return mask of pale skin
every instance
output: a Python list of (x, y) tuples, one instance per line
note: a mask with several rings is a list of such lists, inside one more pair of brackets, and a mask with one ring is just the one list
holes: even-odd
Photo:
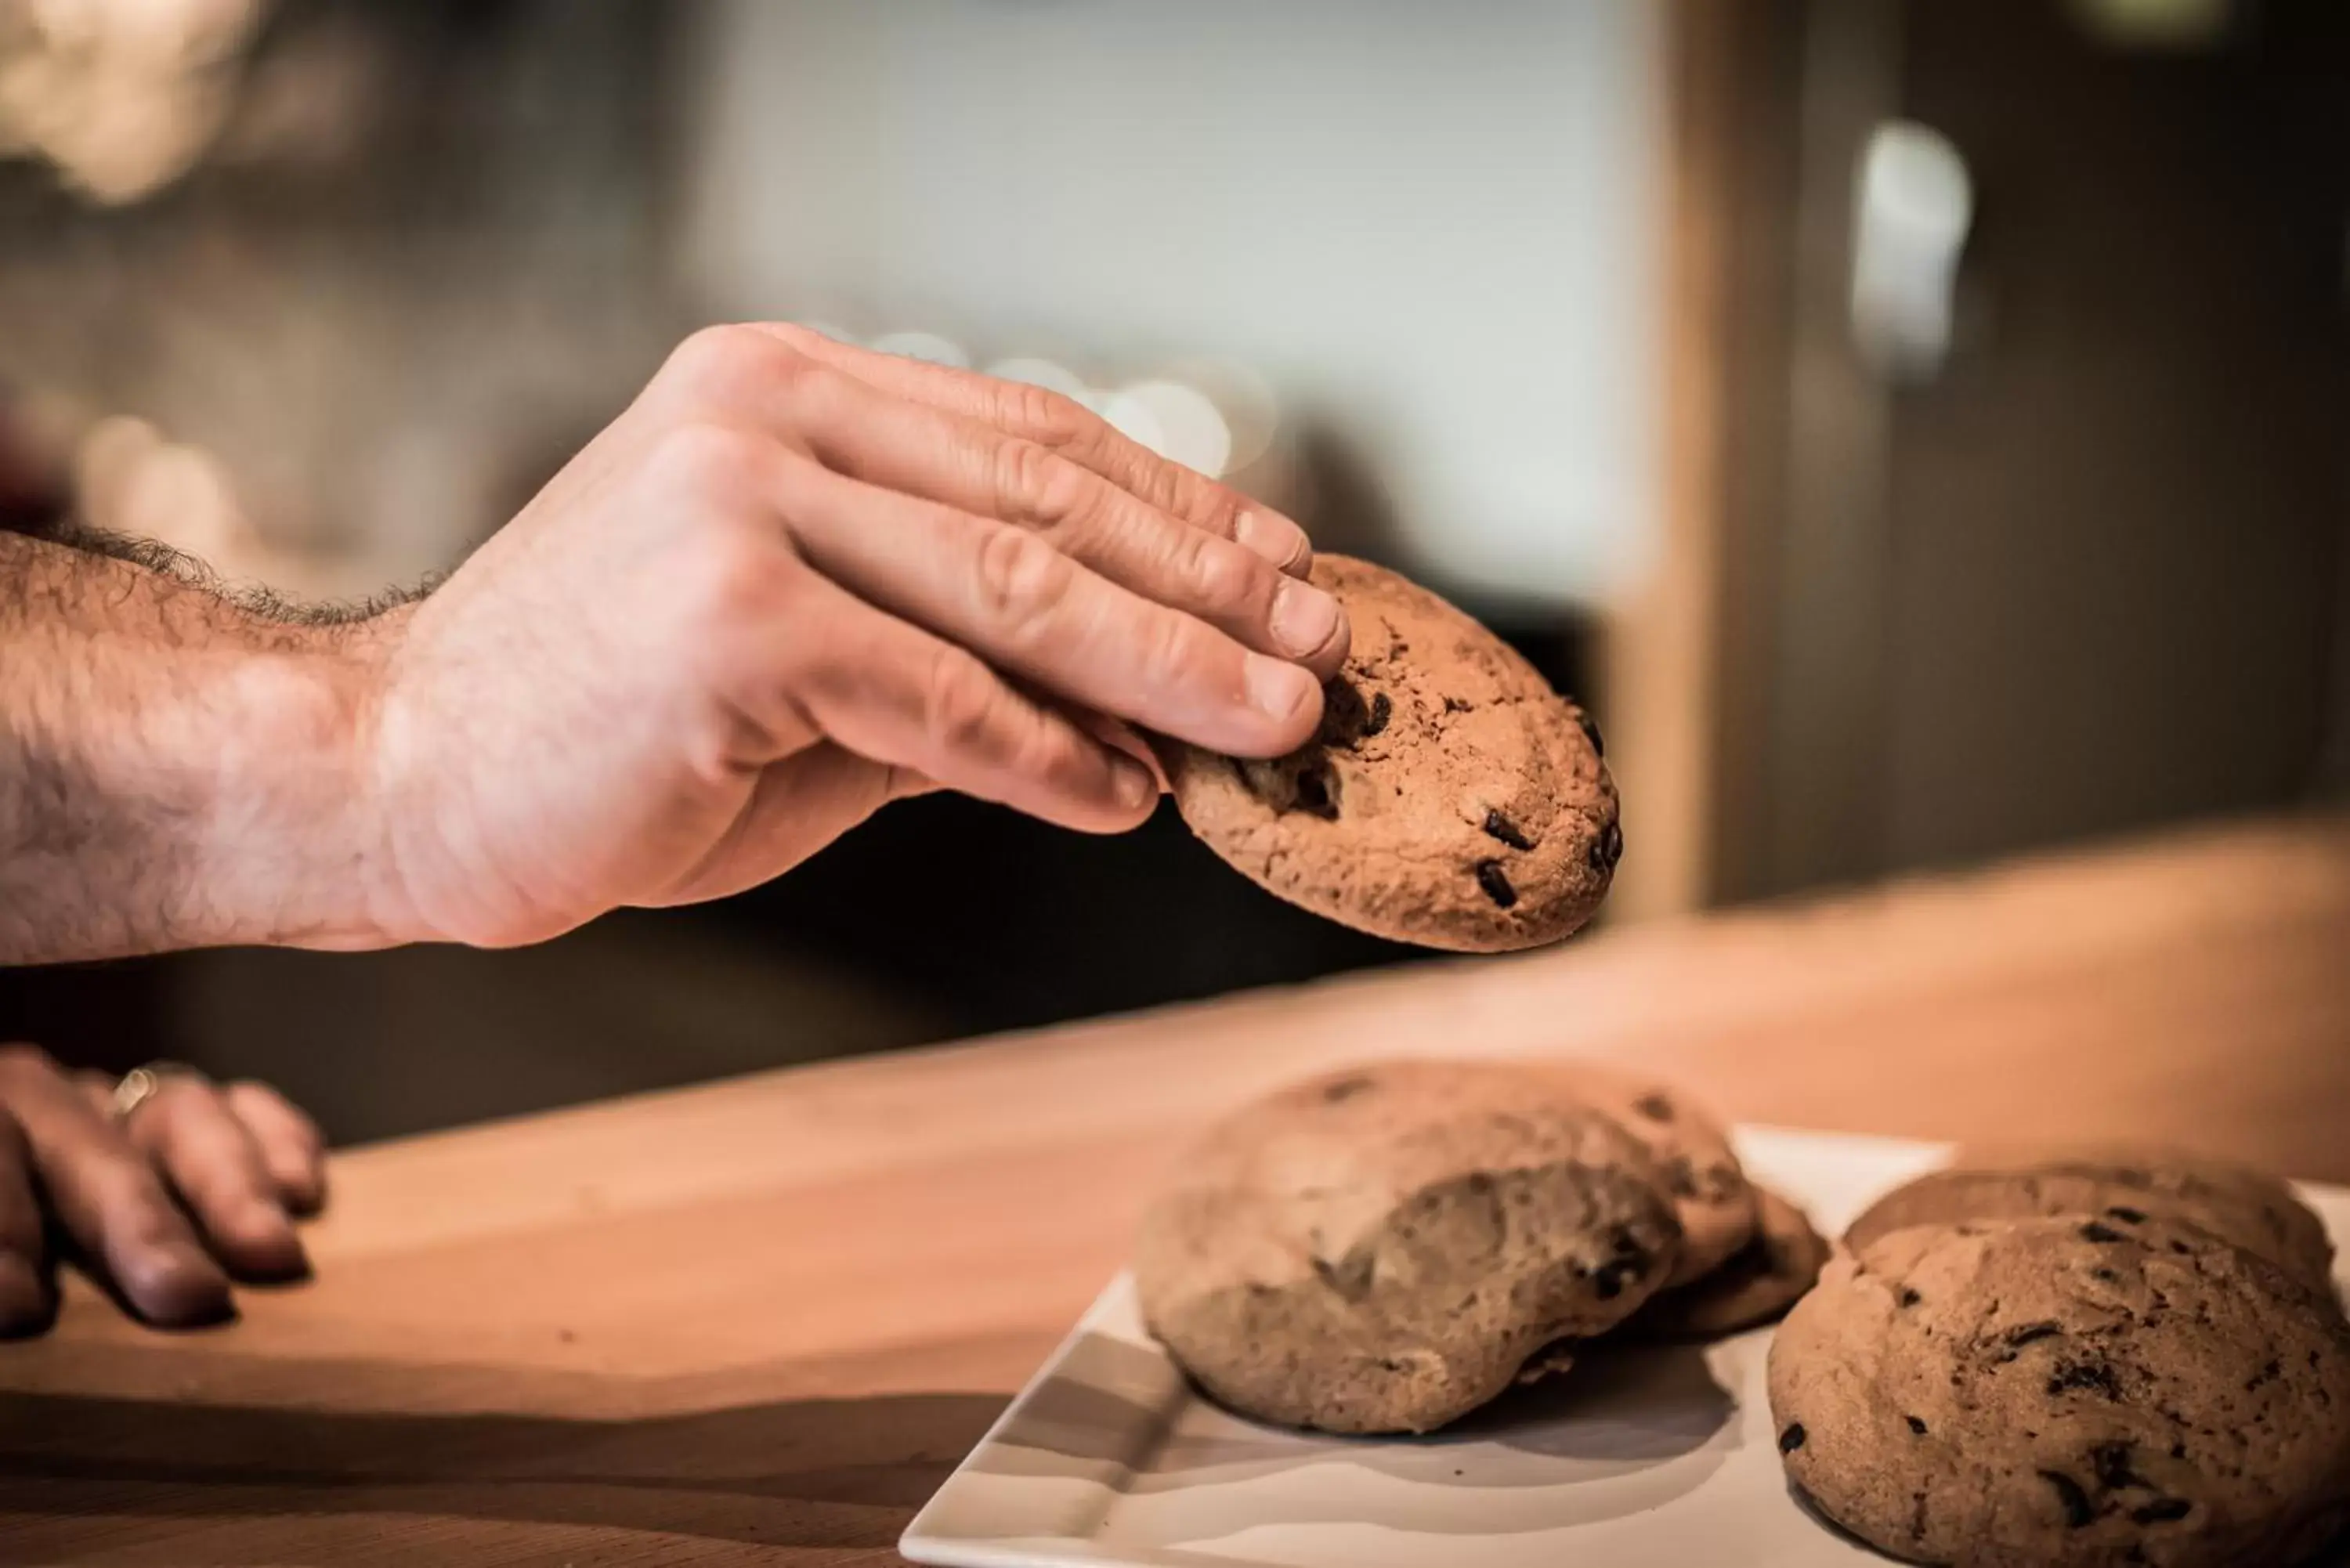
[[(234, 942), (360, 950), (428, 940), (500, 947), (547, 940), (616, 908), (691, 904), (774, 878), (896, 797), (954, 789), (1089, 833), (1130, 829), (1152, 811), (1161, 784), (1141, 730), (1239, 755), (1277, 756), (1310, 736), (1349, 635), (1336, 602), (1304, 580), (1311, 546), (1287, 517), (1129, 442), (1078, 405), (1041, 389), (869, 353), (784, 325), (711, 328), (684, 343), (637, 400), (508, 524), (429, 597), (339, 625), (267, 616), (131, 563), (0, 533), (0, 962), (39, 962)], [(138, 1312), (165, 1323), (217, 1312), (226, 1279), (299, 1271), (224, 1237), (255, 1217), (161, 1223), (144, 1199), (193, 1185), (286, 1215), (301, 1208), (295, 1131), (255, 1096), (180, 1084), (180, 1110), (156, 1098), (119, 1128), (78, 1099), (98, 1128), (140, 1153), (149, 1186), (81, 1242)], [(0, 1100), (42, 1159), (30, 1123), (64, 1125), (48, 1078), (19, 1054), (0, 1074)], [(36, 1229), (9, 1222), (9, 1160), (0, 1157), (0, 1327), (14, 1272), (47, 1281)], [(209, 1153), (163, 1158), (164, 1113)]]

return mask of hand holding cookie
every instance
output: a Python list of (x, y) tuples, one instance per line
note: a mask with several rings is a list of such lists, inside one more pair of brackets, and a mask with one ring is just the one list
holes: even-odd
[(895, 796), (949, 787), (1087, 831), (1133, 827), (1154, 807), (1159, 782), (1129, 723), (1239, 757), (1279, 756), (1307, 740), (1322, 715), (1321, 684), (1347, 655), (1348, 623), (1334, 596), (1305, 579), (1309, 542), (1289, 519), (1128, 441), (1079, 405), (1039, 389), (872, 353), (790, 327), (731, 327), (700, 333), (675, 354), (643, 394), (438, 593), (390, 622), (369, 747), (376, 838), (354, 858), (380, 877), (369, 901), (392, 936), (504, 945), (548, 937), (619, 905), (668, 905), (717, 897), (775, 877)]

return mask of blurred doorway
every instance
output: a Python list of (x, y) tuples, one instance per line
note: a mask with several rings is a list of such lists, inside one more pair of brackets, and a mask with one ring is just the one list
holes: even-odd
[[(1728, 619), (1716, 893), (1735, 898), (1982, 857), (2192, 816), (2291, 805), (2323, 789), (2327, 742), (2345, 715), (2340, 664), (2350, 470), (2343, 436), (2350, 360), (2345, 244), (2350, 220), (2350, 12), (2321, 0), (2259, 5), (2112, 6), (2014, 0), (1962, 5), (1808, 0), (1757, 51), (1786, 192), (1782, 223), (1744, 232), (1776, 253), (1777, 269), (1744, 260), (1749, 320), (1783, 312), (1783, 331), (1754, 330), (1729, 418), (1742, 427)], [(1898, 120), (1938, 132), (1963, 162), (1973, 209), (1952, 296), (1947, 353), (1933, 374), (1888, 372), (1860, 350), (1853, 327), (1856, 172), (1872, 133)]]

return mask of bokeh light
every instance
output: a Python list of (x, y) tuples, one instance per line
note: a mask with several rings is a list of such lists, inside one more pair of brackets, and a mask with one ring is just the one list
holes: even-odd
[[(1164, 456), (1212, 477), (1226, 472), (1232, 452), (1232, 435), (1222, 413), (1210, 398), (1192, 386), (1169, 379), (1150, 379), (1122, 387), (1112, 396), (1111, 406), (1119, 409), (1124, 418), (1156, 432), (1156, 441), (1135, 436)], [(1119, 417), (1110, 417), (1112, 424), (1120, 424)]]

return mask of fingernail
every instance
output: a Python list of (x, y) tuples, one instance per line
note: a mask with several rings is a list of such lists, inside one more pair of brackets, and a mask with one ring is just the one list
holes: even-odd
[(228, 1279), (208, 1257), (192, 1248), (177, 1244), (140, 1250), (134, 1255), (116, 1262), (116, 1282), (131, 1305), (149, 1322), (166, 1326), (190, 1326), (221, 1321), (232, 1314)]
[(1130, 809), (1138, 808), (1155, 799), (1158, 790), (1156, 779), (1137, 761), (1120, 757), (1112, 763), (1115, 794), (1121, 805)]
[(1246, 676), (1249, 700), (1259, 711), (1276, 721), (1286, 722), (1294, 718), (1315, 696), (1319, 687), (1311, 674), (1300, 666), (1263, 656), (1250, 656)]
[(255, 1282), (285, 1282), (309, 1277), (309, 1265), (304, 1247), (281, 1210), (257, 1203), (246, 1206), (237, 1218), (234, 1254), (224, 1243), (221, 1250), (241, 1277)]
[(1335, 597), (1304, 581), (1284, 578), (1275, 592), (1271, 613), (1271, 628), (1274, 640), (1285, 651), (1301, 658), (1314, 655), (1328, 643), (1336, 630), (1341, 609)]
[(1284, 568), (1302, 563), (1310, 557), (1310, 545), (1302, 527), (1276, 513), (1253, 509), (1242, 511), (1234, 519), (1233, 535), (1235, 542)]

